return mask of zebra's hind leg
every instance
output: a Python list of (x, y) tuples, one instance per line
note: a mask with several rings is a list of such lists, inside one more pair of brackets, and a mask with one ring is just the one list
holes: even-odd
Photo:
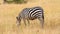
[(44, 28), (44, 19), (40, 17), (41, 18), (38, 18), (41, 24), (41, 27)]

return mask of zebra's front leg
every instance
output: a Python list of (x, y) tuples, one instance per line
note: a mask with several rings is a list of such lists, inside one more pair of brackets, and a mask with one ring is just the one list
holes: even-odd
[(41, 27), (44, 28), (44, 19), (42, 18), (38, 18), (41, 24)]
[(23, 19), (25, 26), (26, 24), (26, 19)]
[(28, 24), (29, 26), (30, 23), (29, 18), (28, 20), (27, 18)]

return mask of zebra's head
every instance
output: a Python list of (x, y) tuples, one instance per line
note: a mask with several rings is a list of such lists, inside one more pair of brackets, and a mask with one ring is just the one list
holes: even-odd
[(17, 21), (17, 23), (16, 21), (17, 25), (20, 25), (21, 19), (21, 18), (22, 17), (18, 16), (16, 17)]

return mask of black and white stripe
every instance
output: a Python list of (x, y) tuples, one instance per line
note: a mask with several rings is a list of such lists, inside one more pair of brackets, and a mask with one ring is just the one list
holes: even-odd
[(24, 22), (26, 25), (25, 20), (27, 20), (29, 24), (29, 20), (32, 20), (37, 19), (41, 22), (42, 28), (44, 24), (44, 13), (42, 12), (44, 12), (42, 8), (38, 6), (36, 7), (28, 8), (24, 8), (21, 13), (18, 13), (20, 14), (16, 17), (19, 25), (22, 18)]

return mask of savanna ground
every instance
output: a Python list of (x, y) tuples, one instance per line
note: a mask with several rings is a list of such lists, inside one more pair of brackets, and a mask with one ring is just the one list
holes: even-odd
[[(29, 0), (30, 2), (27, 3), (27, 4), (2, 4), (3, 1), (2, 0), (0, 0), (0, 2), (1, 4), (0, 4), (0, 34), (60, 34), (60, 0), (36, 0), (36, 1), (35, 0), (33, 1), (33, 0)], [(21, 22), (21, 26), (19, 28), (16, 26), (16, 17), (20, 11), (21, 12), (22, 9), (27, 7), (41, 6), (44, 9), (44, 18), (45, 18), (45, 24), (44, 24), (44, 29), (41, 28), (41, 26), (39, 22), (37, 19), (32, 21), (30, 21), (30, 25), (28, 25), (28, 22), (26, 26), (24, 25), (23, 21)], [(34, 1), (35, 1), (35, 2)]]

